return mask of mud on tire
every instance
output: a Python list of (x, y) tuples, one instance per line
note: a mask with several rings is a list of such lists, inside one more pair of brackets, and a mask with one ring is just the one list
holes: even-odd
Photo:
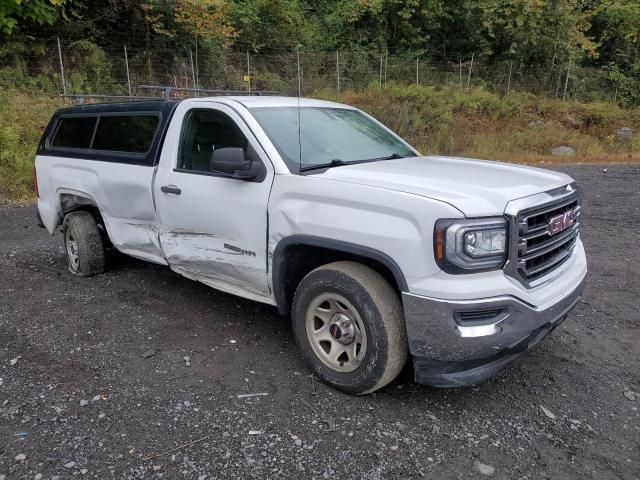
[[(375, 271), (359, 263), (342, 261), (325, 265), (310, 272), (300, 283), (295, 294), (292, 307), (292, 321), (295, 338), (306, 362), (322, 381), (347, 393), (359, 395), (370, 393), (385, 386), (397, 376), (406, 362), (408, 349), (402, 306), (398, 295), (387, 281)], [(353, 346), (353, 342), (343, 345), (350, 338), (360, 339), (361, 345)], [(325, 326), (329, 321), (330, 338), (326, 339)], [(341, 355), (342, 363), (335, 361), (334, 347), (336, 353)], [(347, 365), (353, 355), (356, 362), (352, 365)], [(349, 354), (341, 354), (342, 349), (350, 349)], [(354, 320), (343, 322), (348, 317)], [(346, 324), (349, 328), (341, 328)]]

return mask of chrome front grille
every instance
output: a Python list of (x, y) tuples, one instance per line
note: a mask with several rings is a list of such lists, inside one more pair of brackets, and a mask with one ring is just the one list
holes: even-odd
[(512, 209), (517, 208), (510, 217), (511, 231), (511, 244), (509, 261), (505, 269), (511, 275), (517, 277), (527, 286), (534, 286), (544, 280), (546, 276), (551, 274), (570, 258), (579, 237), (581, 210), (579, 194), (574, 185), (569, 186), (539, 195), (534, 199), (525, 199), (516, 202)]

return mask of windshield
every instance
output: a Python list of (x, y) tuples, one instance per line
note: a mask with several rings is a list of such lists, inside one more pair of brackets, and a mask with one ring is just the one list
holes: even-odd
[[(301, 107), (299, 113), (297, 107), (263, 107), (250, 110), (254, 115), (292, 172), (308, 169), (318, 165), (338, 164), (388, 158), (396, 158), (416, 155), (411, 149), (394, 135), (359, 111), (341, 108), (309, 107)], [(298, 121), (300, 117), (300, 140), (298, 136)], [(302, 152), (300, 156), (300, 145)]]

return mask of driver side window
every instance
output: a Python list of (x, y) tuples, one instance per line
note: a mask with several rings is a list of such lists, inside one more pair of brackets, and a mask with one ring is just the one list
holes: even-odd
[(212, 173), (210, 164), (213, 151), (220, 148), (233, 147), (242, 148), (247, 153), (249, 142), (235, 122), (226, 114), (220, 111), (209, 109), (194, 109), (189, 112), (184, 121), (181, 136), (177, 165), (177, 169), (199, 172)]

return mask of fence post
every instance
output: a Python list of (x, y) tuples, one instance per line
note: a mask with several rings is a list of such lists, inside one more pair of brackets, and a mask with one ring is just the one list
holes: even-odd
[(336, 63), (337, 83), (337, 92), (340, 93), (340, 71), (339, 56), (339, 52), (340, 51), (336, 50)]
[(196, 83), (197, 87), (198, 89), (200, 84), (199, 81), (199, 77), (198, 56), (198, 44), (197, 33), (195, 36), (195, 79)]
[(461, 90), (463, 88), (462, 71), (462, 62), (460, 57), (459, 62), (459, 86)]
[(566, 76), (565, 81), (563, 96), (563, 103), (566, 99), (567, 91), (570, 73), (570, 71), (572, 64), (572, 59), (570, 56), (569, 64), (568, 64)]
[(384, 84), (386, 87), (387, 79), (387, 75), (388, 57), (388, 49), (385, 54), (385, 58), (384, 73)]
[(250, 66), (250, 54), (248, 50), (247, 50), (246, 54), (247, 60), (247, 78), (248, 92), (251, 93), (251, 85)]
[(469, 69), (467, 83), (467, 91), (469, 90), (470, 86), (470, 81), (472, 73), (473, 66), (475, 53), (472, 53), (472, 57)]
[(416, 58), (416, 85), (419, 85), (419, 58)]
[(379, 85), (381, 89), (382, 87), (383, 69), (383, 54), (381, 54), (380, 59), (379, 79)]
[(510, 92), (511, 79), (512, 73), (512, 68), (513, 62), (510, 62), (510, 65), (508, 82), (506, 94), (508, 96)]
[(197, 89), (196, 81), (195, 76), (195, 71), (194, 67), (193, 56), (191, 48), (189, 48), (189, 54), (190, 62), (192, 77), (192, 84), (194, 89)]
[(125, 62), (127, 79), (128, 89), (129, 96), (132, 96), (132, 92), (131, 85), (129, 68), (128, 61), (128, 56), (126, 44), (124, 46), (124, 50)]
[(297, 64), (297, 70), (298, 90), (298, 98), (302, 97), (301, 96), (301, 77), (300, 62), (299, 47), (296, 48)]
[(59, 57), (59, 61), (60, 65), (61, 75), (63, 90), (63, 95), (67, 96), (66, 95), (66, 84), (64, 72), (63, 60), (61, 47), (61, 43), (59, 37), (57, 37), (57, 42)]

